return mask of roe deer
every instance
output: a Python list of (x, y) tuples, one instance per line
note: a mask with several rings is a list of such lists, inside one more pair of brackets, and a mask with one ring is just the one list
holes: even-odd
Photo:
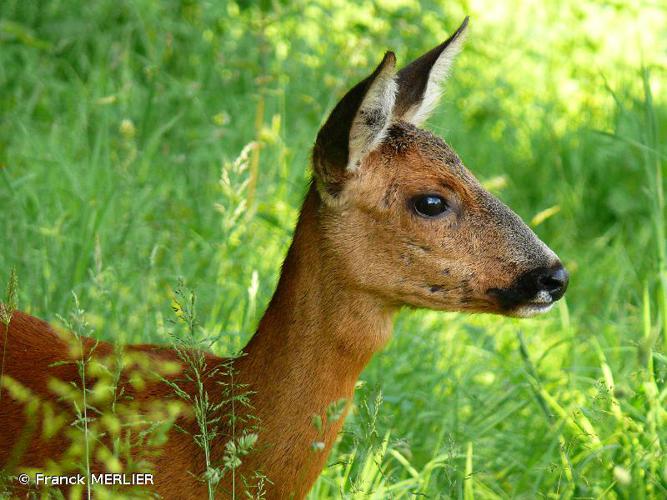
[[(235, 486), (226, 475), (217, 487), (220, 496), (242, 491), (242, 478), (260, 470), (269, 480), (264, 487), (268, 498), (304, 498), (320, 473), (344, 419), (326, 421), (326, 410), (334, 401), (351, 401), (358, 376), (371, 358), (390, 339), (393, 315), (402, 305), (448, 311), (486, 312), (514, 316), (528, 316), (547, 311), (566, 291), (569, 276), (555, 254), (512, 211), (483, 188), (445, 141), (420, 128), (439, 99), (441, 85), (462, 45), (468, 18), (450, 38), (396, 73), (394, 52), (387, 52), (377, 68), (342, 98), (318, 133), (312, 156), (313, 175), (275, 293), (252, 339), (232, 364), (237, 381), (251, 393), (248, 413), (255, 417), (258, 439), (252, 451), (242, 459)], [(50, 389), (52, 378), (82, 385), (76, 365), (57, 363), (71, 357), (67, 342), (45, 322), (17, 311), (10, 320), (6, 338), (0, 329), (0, 351), (6, 350), (4, 374), (43, 400), (56, 399)], [(0, 467), (39, 468), (57, 461), (71, 442), (61, 432), (49, 437), (35, 424), (28, 440), (22, 439), (28, 419), (22, 403), (4, 386), (0, 409)], [(155, 473), (153, 491), (166, 498), (203, 498), (208, 488), (200, 479), (206, 469), (202, 451), (189, 435), (171, 429), (159, 455), (152, 460)], [(173, 388), (162, 379), (142, 387), (132, 386), (125, 375), (119, 381), (136, 402), (175, 398)], [(173, 348), (143, 345), (123, 347), (126, 352), (141, 353), (157, 363), (172, 361), (187, 369)], [(229, 424), (210, 441), (210, 462), (220, 463), (231, 434)], [(218, 395), (230, 374), (223, 369), (204, 381), (209, 398)], [(93, 357), (111, 353), (111, 344), (84, 339), (84, 347)], [(194, 417), (179, 416), (179, 427), (197, 435)], [(207, 371), (226, 360), (206, 353)], [(197, 390), (192, 380), (180, 386), (193, 395)], [(326, 422), (318, 431), (313, 424), (315, 414)], [(102, 465), (93, 462), (92, 469), (102, 470)], [(65, 412), (71, 406), (59, 401)], [(314, 441), (323, 445), (313, 450)]]

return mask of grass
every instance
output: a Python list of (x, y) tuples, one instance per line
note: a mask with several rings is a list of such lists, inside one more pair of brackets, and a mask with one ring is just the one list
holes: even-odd
[(169, 303), (180, 276), (197, 291), (200, 327), (218, 355), (233, 355), (247, 341), (272, 293), (306, 185), (309, 150), (325, 114), (349, 85), (363, 76), (389, 46), (405, 61), (436, 43), (469, 12), (473, 31), (440, 110), (428, 125), (454, 146), (466, 164), (527, 221), (561, 255), (573, 278), (565, 301), (546, 317), (523, 321), (492, 317), (405, 311), (398, 316), (393, 341), (365, 370), (353, 413), (311, 498), (374, 497), (553, 498), (660, 498), (667, 495), (667, 381), (667, 263), (664, 204), (667, 112), (665, 54), (667, 12), (657, 4), (581, 2), (535, 3), (525, 1), (491, 2), (370, 2), (360, 6), (338, 0), (311, 2), (99, 2), (76, 3), (4, 0), (0, 6), (0, 276), (5, 283), (14, 267), (20, 280), (20, 308), (54, 322), (72, 308), (73, 291), (98, 338), (120, 342), (169, 342)]

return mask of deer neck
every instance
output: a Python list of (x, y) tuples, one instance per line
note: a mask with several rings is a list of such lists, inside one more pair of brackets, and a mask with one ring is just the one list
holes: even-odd
[[(260, 430), (260, 446), (254, 461), (275, 484), (283, 483), (293, 485), (292, 493), (300, 494), (302, 487), (309, 488), (323, 466), (344, 418), (327, 422), (325, 416), (330, 405), (341, 400), (350, 401), (359, 375), (374, 353), (382, 347), (391, 334), (392, 311), (371, 295), (351, 288), (341, 281), (336, 263), (328, 260), (320, 230), (319, 197), (312, 185), (302, 209), (291, 247), (285, 260), (277, 289), (256, 333), (237, 362), (238, 377), (252, 393), (253, 414), (258, 418)], [(313, 415), (320, 415), (323, 419), (322, 431), (313, 426)]]

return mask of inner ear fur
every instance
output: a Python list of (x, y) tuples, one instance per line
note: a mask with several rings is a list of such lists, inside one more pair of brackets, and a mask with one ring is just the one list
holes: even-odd
[(437, 103), (442, 92), (442, 84), (447, 76), (464, 40), (469, 18), (467, 16), (458, 29), (444, 42), (412, 62), (396, 74), (395, 69), (396, 58), (394, 52), (387, 52), (373, 73), (353, 87), (337, 104), (320, 130), (313, 149), (313, 167), (318, 190), (325, 200), (334, 201), (343, 188), (345, 182), (359, 167), (364, 157), (383, 141), (390, 123), (403, 120), (418, 126), (425, 121)]
[(456, 31), (445, 41), (412, 62), (400, 70), (397, 75), (397, 80), (399, 89), (396, 100), (394, 114), (395, 119), (403, 120), (418, 126), (426, 120), (437, 104), (442, 93), (442, 85), (448, 76), (454, 61), (461, 49), (465, 39), (469, 18), (467, 16)]
[(356, 170), (364, 156), (381, 142), (391, 121), (397, 89), (395, 79), (395, 67), (396, 59), (393, 52), (387, 52), (373, 73), (353, 87), (338, 103), (318, 133), (313, 152), (313, 165), (318, 187), (329, 196), (337, 196), (350, 173)]

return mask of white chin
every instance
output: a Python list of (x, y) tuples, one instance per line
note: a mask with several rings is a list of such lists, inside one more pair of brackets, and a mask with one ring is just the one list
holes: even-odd
[(518, 317), (530, 317), (545, 313), (552, 309), (554, 302), (548, 303), (539, 303), (529, 304), (521, 306), (514, 310), (513, 314)]

